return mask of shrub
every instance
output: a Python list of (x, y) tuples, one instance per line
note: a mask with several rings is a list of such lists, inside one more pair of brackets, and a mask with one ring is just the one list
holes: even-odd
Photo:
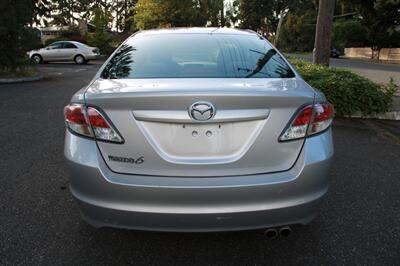
[(306, 81), (313, 87), (322, 91), (330, 102), (334, 105), (337, 115), (349, 115), (358, 112), (365, 114), (370, 114), (390, 111), (393, 94), (399, 88), (392, 81), (386, 85), (379, 85), (366, 78), (349, 71), (340, 69), (316, 65), (300, 59), (290, 58), (290, 61)]

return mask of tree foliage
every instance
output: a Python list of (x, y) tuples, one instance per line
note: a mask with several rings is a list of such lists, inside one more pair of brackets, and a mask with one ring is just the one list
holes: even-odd
[(373, 47), (377, 49), (385, 47), (399, 46), (400, 40), (400, 33), (398, 29), (400, 25), (400, 0), (345, 0), (352, 4), (361, 17), (361, 23), (367, 30), (369, 43)]
[(89, 45), (94, 46), (99, 48), (102, 53), (107, 54), (112, 52), (111, 42), (112, 40), (110, 34), (108, 33), (109, 25), (111, 21), (111, 16), (109, 12), (105, 11), (100, 7), (94, 10), (94, 16), (92, 22), (95, 26), (95, 32), (87, 34), (87, 40)]
[(137, 4), (134, 9), (135, 13), (133, 19), (134, 23), (133, 26), (133, 30), (138, 29), (145, 29), (156, 28), (164, 26), (168, 26), (165, 17), (165, 12), (162, 5), (155, 0), (139, 0)]
[(37, 0), (36, 3), (34, 15), (32, 21), (39, 24), (47, 26), (49, 24), (66, 26), (71, 25), (76, 25), (80, 20), (89, 21), (93, 18), (97, 9), (100, 8), (106, 12), (113, 14), (112, 21), (113, 26), (119, 31), (128, 31), (131, 27), (132, 22), (129, 18), (133, 15), (132, 10), (138, 0), (112, 0), (114, 1), (106, 0)]
[(25, 52), (34, 46), (37, 41), (38, 36), (26, 26), (31, 22), (34, 11), (35, 1), (31, 0), (2, 0), (0, 6), (0, 30), (0, 71), (15, 71), (23, 65), (24, 63)]
[(224, 0), (190, 0), (186, 1), (176, 0), (138, 0), (137, 5), (133, 8), (134, 12), (133, 20), (134, 24), (132, 29), (133, 31), (143, 29), (166, 27), (179, 27), (202, 26), (225, 26), (227, 22), (226, 23), (224, 8), (225, 10)]
[(239, 26), (242, 28), (248, 28), (267, 36), (273, 36), (276, 32), (279, 20), (281, 16), (285, 16), (285, 14), (289, 12), (293, 14), (303, 13), (311, 9), (315, 9), (314, 0), (273, 0), (269, 1), (261, 0), (235, 0), (233, 5), (237, 7), (237, 15), (236, 19), (240, 22)]
[(311, 52), (314, 46), (315, 32), (316, 11), (312, 9), (313, 10), (309, 10), (302, 14), (298, 14), (295, 12), (290, 12), (285, 18), (281, 31), (280, 37), (277, 46), (281, 49), (288, 52), (300, 51), (304, 51)]
[(332, 41), (333, 45), (332, 46), (338, 49), (343, 51), (347, 47), (363, 47), (368, 45), (368, 32), (366, 27), (362, 25), (359, 21), (349, 20), (339, 20), (334, 23), (333, 36)]

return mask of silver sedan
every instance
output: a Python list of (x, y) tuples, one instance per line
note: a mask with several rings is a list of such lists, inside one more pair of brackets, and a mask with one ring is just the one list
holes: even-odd
[(271, 237), (290, 234), (290, 224), (308, 224), (315, 216), (318, 206), (328, 189), (329, 168), (333, 154), (331, 126), (334, 112), (332, 106), (321, 92), (309, 86), (289, 63), (266, 39), (254, 32), (231, 29), (190, 28), (143, 31), (135, 34), (122, 44), (105, 63), (88, 86), (78, 91), (64, 110), (66, 126), (65, 155), (70, 175), (70, 190), (79, 203), (83, 219), (97, 227), (108, 226), (122, 228), (169, 231), (217, 231), (268, 228), (267, 235)]
[(95, 47), (91, 47), (79, 42), (73, 41), (58, 41), (60, 42), (55, 42), (44, 48), (37, 50), (32, 50), (27, 53), (28, 57), (37, 63), (40, 63), (54, 61), (73, 61), (77, 64), (82, 64), (86, 63), (90, 60), (94, 60), (100, 58), (100, 50)]

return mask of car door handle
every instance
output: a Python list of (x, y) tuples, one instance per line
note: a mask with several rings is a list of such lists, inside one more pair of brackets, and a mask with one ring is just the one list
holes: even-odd
[(157, 122), (176, 123), (209, 123), (232, 122), (244, 121), (257, 120), (262, 120), (267, 118), (270, 112), (270, 108), (259, 108), (257, 109), (229, 109), (217, 110), (214, 117), (210, 120), (202, 121), (193, 120), (189, 115), (188, 110), (134, 110), (133, 114), (136, 120), (141, 121)]

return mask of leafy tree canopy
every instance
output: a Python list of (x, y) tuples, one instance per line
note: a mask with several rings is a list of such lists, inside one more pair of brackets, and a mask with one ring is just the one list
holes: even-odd
[(110, 12), (104, 11), (100, 6), (94, 10), (94, 16), (92, 22), (95, 27), (95, 31), (92, 33), (88, 33), (87, 38), (88, 44), (99, 48), (102, 53), (108, 54), (112, 52), (111, 43), (112, 40), (110, 34), (108, 33), (109, 25), (112, 19)]
[(38, 38), (37, 34), (36, 34), (26, 26), (31, 22), (34, 11), (35, 1), (31, 0), (1, 0), (0, 9), (0, 33), (1, 42), (0, 43), (0, 71), (14, 71), (24, 63), (25, 51), (32, 47), (32, 42)]
[(400, 42), (400, 33), (398, 28), (400, 27), (400, 0), (341, 0), (352, 4), (361, 17), (360, 22), (368, 29), (368, 40), (372, 46), (378, 49), (384, 47), (399, 46)]
[(186, 1), (176, 0), (138, 0), (137, 5), (133, 8), (134, 12), (133, 21), (134, 21), (133, 30), (166, 27), (177, 27), (200, 26), (225, 26), (226, 24), (224, 8), (225, 8), (223, 0), (190, 0)]

